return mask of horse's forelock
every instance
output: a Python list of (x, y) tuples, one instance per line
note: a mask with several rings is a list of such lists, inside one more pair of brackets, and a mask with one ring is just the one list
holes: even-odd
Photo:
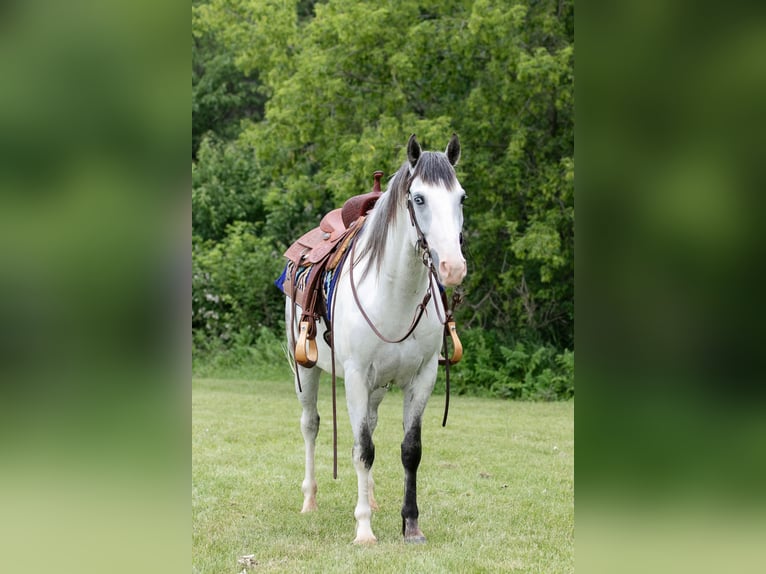
[(441, 152), (423, 152), (418, 161), (412, 174), (412, 179), (419, 177), (426, 184), (435, 186), (440, 185), (444, 187), (449, 191), (454, 190), (458, 184), (455, 171), (446, 154)]

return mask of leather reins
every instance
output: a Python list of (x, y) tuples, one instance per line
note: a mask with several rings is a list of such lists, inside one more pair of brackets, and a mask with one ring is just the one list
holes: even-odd
[(408, 338), (417, 326), (432, 296), (432, 292), (433, 288), (429, 277), (429, 287), (422, 301), (418, 304), (412, 321), (406, 333), (401, 337), (397, 339), (390, 339), (384, 336), (377, 328), (367, 314), (360, 302), (353, 276), (355, 247), (355, 242), (351, 250), (351, 261), (349, 269), (349, 279), (353, 296), (356, 304), (363, 317), (372, 330), (382, 341), (394, 344), (402, 342)]

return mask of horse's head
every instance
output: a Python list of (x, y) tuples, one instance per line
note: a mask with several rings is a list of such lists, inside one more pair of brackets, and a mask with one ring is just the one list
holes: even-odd
[(444, 153), (438, 152), (423, 152), (413, 133), (409, 140), (407, 150), (410, 174), (410, 180), (408, 200), (411, 206), (410, 212), (415, 221), (415, 230), (419, 229), (426, 242), (440, 282), (446, 286), (454, 286), (461, 283), (467, 272), (466, 262), (461, 250), (463, 218), (463, 204), (466, 194), (457, 179), (453, 166), (457, 164), (460, 156), (460, 144), (457, 135), (453, 134)]

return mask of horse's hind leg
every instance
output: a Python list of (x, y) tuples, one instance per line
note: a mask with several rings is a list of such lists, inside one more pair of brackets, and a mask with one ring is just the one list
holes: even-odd
[(305, 475), (302, 484), (302, 490), (304, 497), (303, 507), (301, 512), (306, 513), (317, 509), (316, 497), (317, 491), (317, 485), (315, 477), (315, 443), (319, 428), (320, 419), (317, 408), (318, 385), (320, 372), (318, 368), (307, 369), (299, 366), (301, 389), (300, 391), (296, 380), (296, 393), (302, 406), (301, 429), (305, 445)]

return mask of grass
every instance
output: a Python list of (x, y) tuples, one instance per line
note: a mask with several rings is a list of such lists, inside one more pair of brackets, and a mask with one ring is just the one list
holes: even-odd
[(341, 383), (338, 390), (338, 480), (332, 480), (332, 422), (329, 381), (324, 380), (318, 403), (322, 420), (317, 445), (318, 512), (301, 515), (304, 451), (299, 425), (300, 408), (288, 379), (244, 380), (194, 379), (192, 457), (193, 573), (238, 573), (244, 568), (236, 562), (240, 556), (254, 554), (252, 572), (392, 572), (502, 572), (565, 573), (574, 571), (573, 402), (535, 403), (452, 396), (448, 426), (441, 428), (443, 396), (433, 395), (423, 420), (423, 454), (418, 483), (420, 525), (429, 541), (423, 546), (404, 545), (400, 532), (403, 479), (399, 448), (401, 440), (401, 392), (391, 391), (380, 407), (374, 468), (379, 509), (371, 522), (379, 543), (372, 547), (353, 546), (356, 479), (350, 459), (352, 440)]

